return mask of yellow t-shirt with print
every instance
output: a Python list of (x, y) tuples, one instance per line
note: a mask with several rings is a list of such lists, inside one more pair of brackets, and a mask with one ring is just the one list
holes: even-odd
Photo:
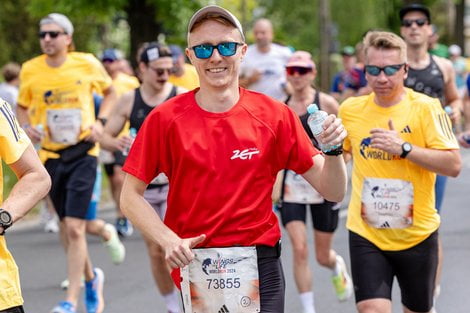
[[(29, 145), (30, 142), (27, 136), (19, 126), (14, 115), (11, 111), (9, 105), (4, 101), (0, 99), (0, 203), (3, 203), (3, 176), (1, 163), (2, 159), (7, 165), (18, 161), (21, 156)], [(19, 274), (18, 268), (11, 254), (8, 250), (4, 236), (0, 236), (0, 311), (10, 308), (22, 305), (23, 299), (21, 294)]]
[[(394, 128), (403, 140), (420, 147), (444, 150), (451, 149), (460, 149), (452, 131), (450, 120), (442, 108), (438, 100), (406, 88), (406, 94), (401, 102), (391, 107), (386, 108), (378, 106), (374, 101), (374, 94), (360, 97), (348, 98), (340, 107), (339, 116), (348, 132), (344, 145), (344, 150), (352, 154), (353, 158), (352, 187), (352, 193), (348, 211), (347, 228), (365, 238), (383, 250), (395, 251), (407, 249), (416, 245), (424, 240), (439, 227), (440, 219), (435, 208), (434, 184), (436, 175), (420, 166), (406, 159), (370, 147), (370, 130), (374, 128), (389, 129), (388, 122), (390, 118), (393, 122)], [(389, 189), (391, 180), (399, 181), (404, 186), (410, 182), (412, 193), (405, 196), (410, 198), (412, 219), (407, 220), (412, 224), (405, 228), (387, 228), (387, 223), (378, 227), (373, 227), (363, 219), (365, 208), (364, 203), (373, 203), (375, 211), (381, 210), (381, 214), (394, 214), (390, 210), (396, 209), (392, 200), (388, 202), (382, 200), (388, 198), (393, 199), (395, 190)], [(389, 185), (378, 184), (370, 193), (370, 180), (384, 182)], [(375, 196), (384, 197), (379, 200), (374, 200)]]
[(188, 90), (192, 90), (198, 87), (199, 87), (199, 78), (196, 70), (194, 66), (190, 64), (185, 63), (184, 66), (184, 73), (183, 75), (179, 77), (174, 75), (170, 75), (169, 80), (170, 83), (176, 86), (184, 88)]
[[(76, 142), (81, 140), (90, 133), (90, 127), (95, 123), (95, 114), (92, 91), (97, 90), (105, 90), (111, 86), (112, 81), (102, 65), (92, 54), (76, 52), (67, 53), (67, 60), (60, 67), (50, 67), (46, 62), (46, 55), (39, 56), (24, 63), (20, 73), (20, 86), (18, 102), (21, 106), (27, 107), (34, 123), (43, 125), (45, 136), (42, 141), (42, 146), (45, 150), (40, 150), (40, 156), (42, 160), (49, 158), (58, 158), (57, 154), (46, 151), (47, 150), (57, 151), (71, 145), (69, 142)], [(98, 156), (98, 147), (97, 145), (88, 152), (94, 156)], [(66, 132), (72, 141), (62, 140)]]

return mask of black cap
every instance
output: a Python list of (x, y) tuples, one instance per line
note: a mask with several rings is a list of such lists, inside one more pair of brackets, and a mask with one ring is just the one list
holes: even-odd
[(144, 63), (147, 64), (159, 58), (164, 57), (172, 57), (172, 54), (170, 48), (165, 45), (158, 43), (154, 42), (150, 42), (152, 43), (147, 44), (141, 53), (139, 59), (139, 61)]
[(399, 14), (401, 22), (402, 21), (404, 17), (408, 12), (417, 11), (422, 12), (427, 18), (429, 23), (431, 23), (431, 18), (429, 9), (425, 6), (421, 4), (415, 3), (408, 5), (400, 9)]

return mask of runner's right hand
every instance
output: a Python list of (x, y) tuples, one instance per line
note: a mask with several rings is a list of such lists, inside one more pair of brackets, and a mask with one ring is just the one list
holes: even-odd
[(181, 239), (177, 242), (172, 243), (165, 248), (165, 258), (167, 262), (171, 268), (181, 268), (189, 264), (194, 258), (194, 254), (191, 249), (201, 243), (206, 239), (206, 235), (203, 234), (198, 236), (190, 238)]

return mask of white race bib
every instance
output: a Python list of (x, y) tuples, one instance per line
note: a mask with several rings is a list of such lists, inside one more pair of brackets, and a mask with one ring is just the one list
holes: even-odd
[(285, 171), (284, 189), (283, 198), (283, 202), (291, 203), (310, 204), (319, 204), (324, 202), (324, 198), (300, 175), (290, 170)]
[(403, 229), (411, 226), (413, 222), (413, 212), (414, 192), (412, 183), (404, 180), (396, 179), (372, 178), (365, 178), (364, 181), (362, 191), (361, 216), (366, 223), (375, 228), (384, 228)]
[(185, 313), (214, 313), (219, 312), (242, 313), (255, 313), (260, 312), (259, 279), (258, 274), (256, 247), (231, 247), (227, 248), (211, 248), (193, 249), (195, 257), (189, 265), (181, 269), (181, 276), (182, 280), (181, 285)]
[(47, 112), (47, 124), (51, 137), (51, 141), (57, 143), (62, 144), (73, 145), (77, 143), (80, 134), (81, 126), (81, 109), (48, 109)]

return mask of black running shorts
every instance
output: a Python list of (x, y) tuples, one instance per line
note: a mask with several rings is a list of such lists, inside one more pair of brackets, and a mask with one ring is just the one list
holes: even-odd
[(325, 199), (324, 203), (306, 205), (308, 204), (289, 203), (283, 202), (280, 208), (281, 216), (281, 220), (284, 227), (291, 221), (302, 221), (306, 224), (306, 210), (309, 205), (314, 229), (319, 231), (333, 233), (336, 229), (338, 225), (338, 219), (339, 209), (332, 209), (337, 203), (326, 201)]
[(433, 305), (433, 296), (435, 284), (435, 278), (438, 261), (438, 232), (436, 231), (419, 244), (409, 249), (397, 251), (383, 251), (366, 239), (353, 232), (349, 232), (349, 240), (352, 276), (354, 285), (356, 303), (365, 300), (377, 298), (391, 299), (393, 279), (396, 277), (401, 290), (402, 304), (411, 311), (420, 312), (429, 312)]
[(65, 217), (72, 217), (85, 219), (92, 195), (94, 185), (96, 178), (97, 158), (93, 156), (87, 155), (71, 162), (65, 163), (59, 159), (48, 159), (44, 165), (52, 179), (52, 184), (50, 192), (50, 196), (58, 215), (61, 220)]
[(267, 257), (265, 258), (258, 258), (258, 267), (260, 287), (260, 299), (261, 313), (284, 313), (285, 293), (285, 280), (280, 257)]
[(23, 306), (18, 306), (16, 307), (11, 308), (4, 310), (0, 311), (0, 313), (23, 313), (25, 312), (23, 308)]

